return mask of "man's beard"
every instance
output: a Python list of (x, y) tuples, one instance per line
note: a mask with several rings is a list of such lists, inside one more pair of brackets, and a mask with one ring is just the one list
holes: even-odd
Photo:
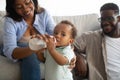
[(111, 31), (109, 32), (107, 32), (103, 29), (104, 34), (109, 36), (113, 36), (114, 32), (115, 34), (116, 28), (117, 27), (113, 26)]

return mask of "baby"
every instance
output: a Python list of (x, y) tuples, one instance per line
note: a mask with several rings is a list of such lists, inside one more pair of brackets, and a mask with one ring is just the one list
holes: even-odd
[(58, 24), (56, 26), (54, 30), (54, 34), (53, 35), (55, 36), (51, 37), (50, 35), (42, 35), (42, 39), (46, 42), (47, 47), (48, 48), (43, 50), (41, 49), (37, 55), (39, 55), (38, 57), (41, 61), (45, 62), (45, 80), (73, 80), (72, 74), (70, 69), (68, 68), (69, 64), (69, 63), (74, 56), (75, 56), (74, 53), (72, 45), (77, 34), (77, 31), (74, 25), (70, 22), (66, 20), (62, 21)]

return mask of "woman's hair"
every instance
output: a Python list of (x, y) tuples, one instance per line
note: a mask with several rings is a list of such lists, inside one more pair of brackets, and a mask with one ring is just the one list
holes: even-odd
[[(17, 13), (15, 10), (14, 6), (15, 0), (6, 0), (6, 16), (9, 17), (10, 17), (16, 21), (21, 21), (22, 19), (22, 17), (18, 14)], [(34, 10), (35, 14), (36, 14), (41, 12), (45, 10), (42, 8), (41, 9), (39, 5), (38, 4), (38, 0), (32, 0), (34, 4), (35, 8), (35, 12)]]
[(62, 24), (60, 23), (70, 25), (72, 27), (71, 32), (71, 36), (74, 40), (75, 39), (77, 35), (77, 31), (75, 25), (74, 27), (74, 23), (73, 25), (70, 21), (66, 20), (61, 21), (59, 24)]

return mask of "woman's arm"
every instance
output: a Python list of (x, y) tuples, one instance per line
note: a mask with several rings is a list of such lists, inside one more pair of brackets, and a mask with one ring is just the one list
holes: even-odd
[(36, 51), (32, 51), (29, 47), (23, 47), (25, 48), (19, 47), (21, 48), (18, 47), (14, 49), (12, 55), (13, 58), (16, 59), (20, 59), (25, 58), (25, 57), (30, 55)]
[(86, 55), (86, 42), (85, 35), (81, 35), (81, 36), (77, 38), (74, 44), (74, 51), (76, 55), (76, 61), (75, 65), (76, 65), (74, 69), (75, 71), (76, 76), (81, 76), (79, 77), (85, 78), (87, 76), (88, 72), (88, 67), (87, 69), (88, 64), (87, 66)]

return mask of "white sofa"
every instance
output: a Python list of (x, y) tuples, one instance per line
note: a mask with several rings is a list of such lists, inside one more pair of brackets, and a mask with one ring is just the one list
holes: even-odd
[[(67, 16), (55, 16), (53, 17), (56, 23), (60, 22), (62, 20), (70, 20), (76, 27), (78, 32), (78, 36), (81, 35), (82, 32), (90, 31), (91, 30), (95, 30), (99, 28), (100, 28), (99, 25), (99, 23), (97, 19), (98, 19), (98, 15), (96, 14), (85, 14), (87, 15), (83, 15)], [(20, 70), (19, 63), (17, 62), (15, 63), (5, 57), (0, 55), (0, 80), (20, 80)], [(4, 12), (0, 11), (0, 44), (2, 44), (2, 38), (3, 24), (4, 18), (3, 20)], [(41, 69), (42, 77), (44, 77), (44, 65), (41, 65)]]

